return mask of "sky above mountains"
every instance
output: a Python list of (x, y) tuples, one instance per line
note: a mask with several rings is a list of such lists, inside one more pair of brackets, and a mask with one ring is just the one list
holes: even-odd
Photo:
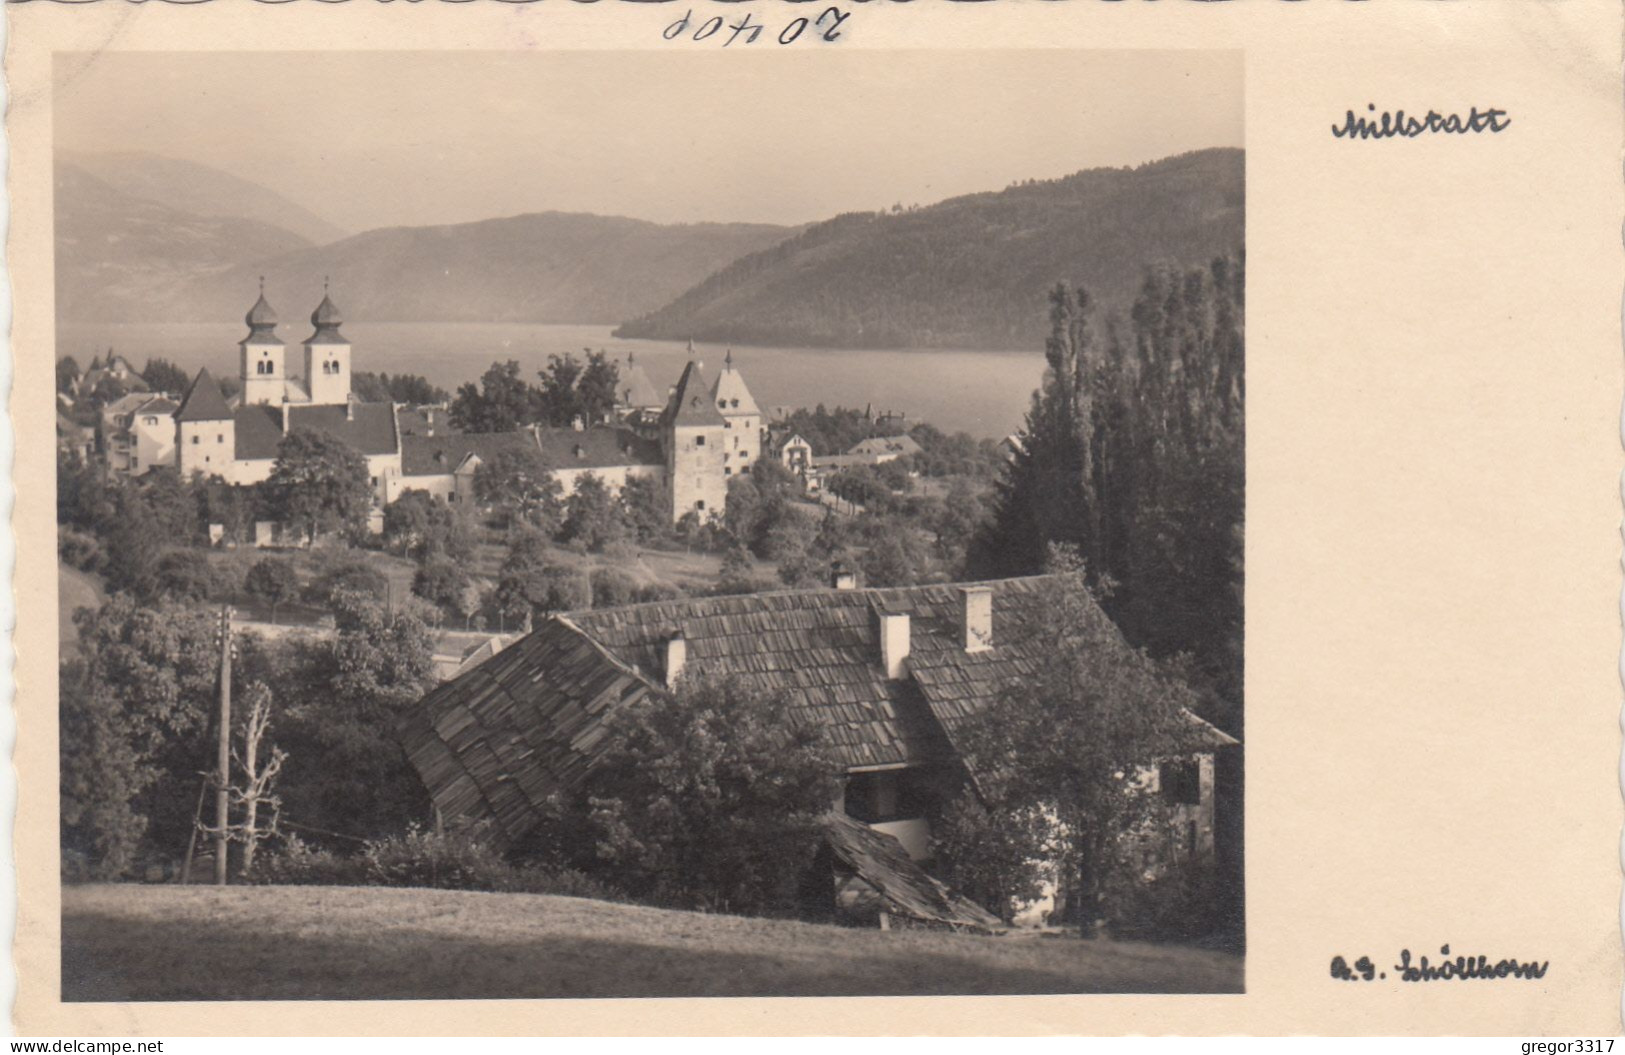
[[(917, 204), (1100, 166), (1133, 165), (1202, 147), (1243, 145), (1242, 61), (1239, 52), (1137, 51), (882, 52), (854, 50), (759, 53), (682, 52), (420, 53), (102, 53), (58, 55), (55, 124), (58, 151), (78, 153), (138, 151), (199, 162), (271, 188), (348, 232), (398, 225), (446, 224), (550, 209), (628, 216), (663, 222), (741, 221), (800, 224), (844, 212)], [(175, 205), (185, 208), (186, 187), (175, 187)]]

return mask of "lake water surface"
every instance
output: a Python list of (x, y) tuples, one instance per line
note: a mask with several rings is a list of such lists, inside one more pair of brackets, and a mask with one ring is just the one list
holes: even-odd
[[(950, 432), (963, 430), (980, 437), (999, 438), (1019, 428), (1044, 366), (1042, 351), (863, 350), (733, 346), (734, 361), (761, 406), (873, 406), (875, 411), (898, 410)], [(343, 326), (353, 345), (353, 369), (420, 375), (449, 391), (478, 377), (495, 360), (516, 359), (532, 381), (550, 354), (604, 349), (620, 362), (632, 351), (659, 389), (674, 384), (688, 356), (684, 342), (615, 339), (608, 326), (432, 323), (356, 323)], [(59, 324), (56, 355), (73, 355), (83, 368), (93, 355), (115, 349), (140, 369), (151, 356), (167, 357), (189, 372), (205, 365), (218, 377), (237, 373), (237, 343), (246, 332), (240, 323), (208, 324)], [(282, 336), (289, 341), (289, 367), (297, 372), (305, 326), (283, 327)], [(725, 347), (701, 345), (696, 350), (712, 377), (721, 366)]]

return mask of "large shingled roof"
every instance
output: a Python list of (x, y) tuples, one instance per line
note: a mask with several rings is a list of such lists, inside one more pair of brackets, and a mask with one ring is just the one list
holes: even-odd
[[(405, 716), (401, 729), (405, 749), (442, 811), (450, 816), (492, 817), (509, 838), (520, 838), (535, 824), (547, 795), (573, 786), (587, 773), (604, 744), (603, 716), (627, 702), (660, 690), (665, 642), (679, 628), (686, 639), (685, 675), (729, 674), (756, 688), (785, 695), (791, 717), (822, 725), (840, 763), (851, 769), (952, 762), (960, 756), (951, 739), (969, 715), (1013, 681), (1032, 677), (1051, 642), (1044, 577), (987, 582), (993, 596), (993, 649), (967, 654), (959, 639), (962, 587), (948, 584), (891, 589), (794, 591), (661, 602), (557, 616), (486, 662), (435, 689)], [(878, 610), (911, 615), (909, 677), (888, 680), (879, 664)], [(1103, 613), (1086, 631), (1101, 648), (1128, 648)], [(1232, 742), (1223, 734), (1192, 716), (1192, 750)]]
[(613, 467), (664, 464), (664, 457), (659, 443), (639, 436), (628, 429), (606, 426), (596, 426), (582, 430), (563, 428), (545, 428), (538, 430), (540, 443), (550, 466), (556, 470), (609, 468)]
[(502, 433), (444, 433), (433, 435), (402, 435), (402, 473), (403, 477), (441, 475), (455, 472), (471, 455), (487, 462), (499, 452), (511, 449), (538, 449), (534, 434), (529, 429)]
[[(288, 430), (309, 429), (325, 433), (345, 443), (364, 456), (390, 454), (397, 449), (394, 409), (391, 403), (358, 403), (346, 405), (291, 405), (286, 408)], [(233, 415), (235, 422), (235, 455), (238, 460), (259, 460), (275, 458), (284, 435), (282, 424), (283, 407), (266, 404), (249, 404), (238, 407)]]

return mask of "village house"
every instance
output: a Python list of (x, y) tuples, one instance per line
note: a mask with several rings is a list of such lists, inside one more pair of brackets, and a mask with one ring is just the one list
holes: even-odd
[(922, 449), (914, 439), (907, 435), (885, 435), (867, 438), (854, 445), (847, 453), (852, 456), (868, 459), (870, 464), (881, 464), (921, 453)]
[(691, 358), (668, 399), (660, 399), (642, 366), (629, 357), (617, 389), (619, 425), (578, 423), (561, 429), (532, 426), (502, 434), (460, 434), (451, 429), (444, 407), (415, 407), (357, 400), (352, 390), (352, 346), (341, 331), (342, 315), (327, 293), (311, 316), (312, 333), (302, 342), (302, 373), (289, 371), (286, 345), (278, 335), (278, 318), (262, 291), (245, 318), (249, 332), (239, 343), (240, 395), (228, 400), (206, 368), (199, 371), (178, 405), (130, 396), (116, 403), (121, 443), (106, 455), (115, 471), (139, 472), (158, 464), (175, 465), (184, 476), (201, 475), (244, 486), (270, 478), (282, 440), (296, 428), (324, 432), (356, 450), (366, 461), (375, 504), (383, 505), (416, 488), (446, 502), (472, 502), (475, 472), (500, 449), (529, 447), (544, 455), (567, 497), (589, 472), (617, 493), (629, 478), (655, 479), (665, 496), (673, 524), (692, 513), (706, 520), (723, 514), (730, 477), (748, 474), (762, 449), (762, 415), (729, 352), (715, 382), (707, 379), (701, 361)]
[[(579, 786), (605, 745), (602, 722), (616, 709), (693, 676), (735, 676), (748, 687), (784, 696), (787, 718), (821, 726), (842, 770), (844, 789), (831, 811), (893, 840), (915, 862), (930, 858), (930, 817), (969, 777), (962, 737), (968, 720), (1007, 686), (1034, 676), (1052, 642), (1046, 577), (884, 589), (857, 589), (850, 572), (839, 572), (832, 589), (686, 599), (552, 616), (527, 635), (440, 686), (407, 712), (400, 726), (403, 746), (443, 818), (490, 821), (504, 841), (519, 844), (544, 817), (549, 796)], [(1187, 711), (1185, 736), (1142, 777), (1143, 786), (1171, 803), (1171, 853), (1208, 854), (1214, 850), (1214, 753), (1236, 741)], [(1095, 631), (1103, 648), (1126, 648), (1103, 614)]]
[[(875, 466), (920, 453), (922, 449), (912, 437), (905, 435), (877, 436), (860, 441), (844, 453), (829, 455), (815, 455), (809, 442), (799, 434), (793, 434), (779, 441), (777, 453), (780, 462), (799, 477), (810, 492), (820, 491), (827, 477), (844, 469), (862, 466)], [(901, 414), (897, 416), (892, 420), (901, 420)]]
[(109, 471), (119, 475), (138, 476), (155, 467), (173, 465), (175, 432), (172, 418), (178, 405), (166, 395), (155, 395), (148, 392), (132, 392), (104, 406), (100, 412), (99, 427), (101, 447)]
[(96, 357), (83, 373), (71, 386), (72, 393), (76, 396), (93, 394), (105, 382), (111, 381), (127, 391), (146, 392), (150, 390), (148, 383), (125, 357), (114, 353), (110, 350), (105, 362)]

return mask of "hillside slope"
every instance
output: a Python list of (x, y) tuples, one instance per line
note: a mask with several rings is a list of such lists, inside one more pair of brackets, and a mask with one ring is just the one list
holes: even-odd
[(290, 314), (319, 301), (322, 276), (331, 275), (334, 296), (350, 318), (394, 322), (470, 322), (613, 323), (659, 306), (733, 260), (779, 242), (795, 231), (771, 225), (741, 224), (662, 225), (628, 218), (550, 212), (446, 226), (389, 228), (366, 232), (331, 244), (306, 248), (204, 278), (179, 290), (172, 306), (178, 318), (200, 321), (239, 317), (260, 273)]
[(62, 159), (122, 193), (131, 197), (180, 208), (195, 216), (247, 219), (286, 230), (315, 245), (336, 240), (350, 233), (266, 187), (203, 164), (137, 152), (71, 154)]
[[(317, 887), (192, 887), (123, 885), (62, 889), (62, 1000), (379, 999), (1057, 993), (1241, 992), (1242, 958), (1217, 952), (1133, 943), (870, 930), (676, 911), (553, 896), (408, 889)], [(253, 934), (252, 955), (244, 955), (246, 934)]]
[(963, 197), (904, 212), (847, 214), (816, 225), (797, 237), (728, 266), (661, 309), (621, 325), (618, 336), (764, 344), (880, 348), (918, 346), (1009, 349), (1035, 346), (1047, 333), (1047, 292), (1059, 281), (1084, 284), (1108, 307), (1127, 307), (1148, 262), (1192, 264), (1239, 250), (1243, 244), (1244, 154), (1238, 149), (1214, 149), (1174, 157), (1132, 169), (1100, 169)]
[[(54, 174), (57, 319), (73, 321), (172, 321), (171, 306), (176, 288), (199, 278), (220, 273), (244, 263), (304, 248), (310, 243), (295, 233), (251, 219), (201, 216), (166, 204), (126, 194), (71, 164), (57, 164)], [(249, 286), (248, 299), (226, 318), (240, 317), (253, 297)]]

